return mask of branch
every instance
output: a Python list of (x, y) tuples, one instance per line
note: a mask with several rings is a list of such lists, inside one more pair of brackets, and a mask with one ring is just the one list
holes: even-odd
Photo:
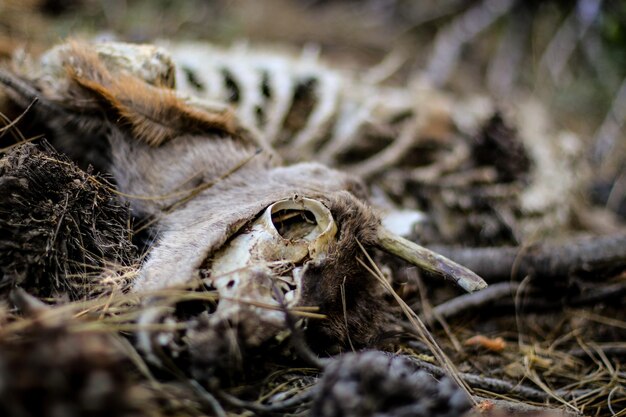
[(626, 267), (626, 233), (608, 236), (576, 238), (562, 244), (539, 244), (527, 247), (456, 248), (447, 246), (432, 246), (431, 249), (477, 273), (489, 282), (494, 282), (510, 279), (518, 280), (528, 275), (535, 275), (549, 277), (565, 276), (573, 273), (599, 271)]

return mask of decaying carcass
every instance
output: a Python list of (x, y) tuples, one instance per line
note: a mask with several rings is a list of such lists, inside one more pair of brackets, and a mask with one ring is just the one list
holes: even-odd
[(265, 140), (239, 123), (234, 113), (222, 104), (205, 101), (174, 91), (174, 68), (165, 51), (154, 47), (114, 43), (95, 45), (68, 43), (46, 53), (38, 64), (0, 73), (0, 80), (11, 100), (25, 108), (37, 97), (31, 116), (50, 131), (57, 146), (83, 162), (91, 163), (112, 173), (122, 199), (128, 201), (135, 217), (150, 224), (152, 244), (131, 290), (144, 296), (147, 306), (140, 320), (146, 327), (139, 342), (150, 353), (155, 345), (177, 351), (173, 333), (149, 331), (153, 323), (170, 323), (177, 307), (164, 294), (174, 289), (216, 290), (219, 296), (216, 307), (186, 315), (185, 342), (195, 360), (215, 360), (210, 352), (223, 348), (215, 340), (223, 340), (227, 334), (235, 334), (239, 342), (254, 348), (285, 329), (285, 311), (316, 307), (325, 318), (308, 322), (308, 332), (319, 344), (345, 345), (349, 337), (354, 345), (364, 345), (376, 334), (382, 315), (379, 284), (358, 261), (364, 250), (379, 248), (431, 272), (445, 276), (470, 292), (487, 285), (471, 271), (392, 233), (383, 226), (378, 212), (368, 203), (368, 190), (358, 178), (313, 162), (284, 166)]
[(176, 90), (208, 100), (228, 103), (235, 107), (238, 118), (272, 146), (289, 162), (314, 160), (357, 176), (407, 208), (418, 208), (428, 219), (417, 227), (419, 240), (454, 245), (482, 245), (524, 244), (539, 238), (563, 234), (576, 214), (580, 201), (578, 190), (585, 188), (587, 171), (580, 140), (571, 132), (557, 128), (551, 120), (549, 111), (530, 95), (521, 92), (514, 100), (504, 103), (477, 92), (453, 93), (432, 87), (424, 73), (414, 68), (406, 74), (398, 70), (402, 56), (392, 54), (375, 67), (343, 66), (328, 62), (318, 49), (289, 50), (285, 46), (238, 43), (226, 48), (201, 42), (163, 42), (175, 64)]

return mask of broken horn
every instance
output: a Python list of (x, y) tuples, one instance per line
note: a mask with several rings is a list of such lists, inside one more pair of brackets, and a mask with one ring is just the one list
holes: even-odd
[(440, 275), (447, 279), (454, 281), (456, 284), (470, 293), (487, 287), (487, 283), (476, 274), (467, 268), (445, 257), (400, 236), (394, 234), (382, 227), (379, 227), (377, 235), (379, 247), (389, 253), (397, 256), (413, 264), (422, 269), (435, 274)]

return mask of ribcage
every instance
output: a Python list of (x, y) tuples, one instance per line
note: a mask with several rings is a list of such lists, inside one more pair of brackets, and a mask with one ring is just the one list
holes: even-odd
[(492, 99), (478, 94), (455, 96), (432, 88), (415, 73), (402, 83), (390, 84), (385, 81), (392, 75), (390, 62), (384, 61), (377, 67), (362, 71), (339, 69), (324, 63), (315, 51), (305, 49), (297, 55), (244, 44), (223, 49), (206, 43), (177, 43), (164, 45), (176, 67), (177, 89), (183, 94), (234, 106), (242, 123), (276, 149), (288, 162), (314, 160), (356, 174), (403, 206), (422, 210), (429, 215), (431, 225), (420, 231), (420, 239), (452, 243), (464, 242), (474, 244), (520, 243), (530, 236), (557, 231), (568, 222), (576, 188), (580, 185), (580, 152), (576, 136), (554, 130), (544, 107), (527, 97), (521, 99), (502, 115)]
[[(289, 161), (312, 159), (368, 177), (395, 166), (403, 160), (414, 166), (426, 164), (433, 161), (423, 152), (420, 161), (405, 161), (411, 150), (419, 146), (433, 147), (432, 141), (449, 142), (455, 130), (450, 101), (443, 95), (434, 93), (414, 82), (408, 87), (384, 87), (376, 77), (376, 71), (357, 73), (332, 68), (320, 61), (315, 51), (304, 50), (299, 56), (250, 48), (244, 45), (223, 49), (203, 44), (176, 44), (166, 46), (177, 68), (177, 89), (184, 93), (213, 101), (227, 102), (235, 107), (242, 122), (261, 136)], [(452, 148), (451, 143), (444, 143), (444, 147)]]

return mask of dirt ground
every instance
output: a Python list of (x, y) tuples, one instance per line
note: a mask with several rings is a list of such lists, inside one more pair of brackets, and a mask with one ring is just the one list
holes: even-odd
[[(432, 86), (418, 110), (432, 115), (420, 139), (390, 162), (376, 165), (387, 145), (400, 134), (413, 115), (404, 115), (383, 126), (367, 126), (355, 145), (326, 163), (358, 175), (391, 205), (424, 213), (426, 218), (409, 237), (474, 270), (489, 283), (489, 288), (469, 295), (382, 253), (372, 253), (384, 283), (376, 291), (382, 327), (371, 337), (354, 345), (347, 330), (340, 341), (324, 343), (292, 326), (264, 345), (233, 352), (230, 345), (216, 342), (232, 336), (233, 329), (193, 336), (180, 327), (186, 319), (214, 312), (219, 301), (217, 291), (192, 288), (165, 296), (174, 307), (173, 321), (153, 324), (172, 333), (157, 367), (137, 345), (143, 301), (129, 290), (152, 242), (147, 219), (134, 217), (120, 197), (112, 177), (95, 162), (107, 149), (96, 147), (94, 159), (78, 148), (62, 149), (51, 131), (0, 87), (0, 289), (0, 416), (139, 416), (268, 415), (353, 416), (561, 415), (626, 416), (626, 243), (626, 145), (624, 128), (626, 95), (626, 9), (617, 3), (603, 2), (445, 1), (245, 1), (5, 0), (0, 3), (0, 58), (5, 69), (27, 51), (34, 56), (65, 39), (113, 39), (132, 42), (197, 41), (225, 47), (244, 40), (252, 50), (278, 44), (294, 56), (316, 44), (324, 64), (361, 77), (369, 68), (389, 68), (379, 88), (403, 88), (419, 77)], [(312, 107), (303, 88), (286, 125), (295, 132)], [(287, 139), (276, 147), (288, 162), (294, 161)], [(303, 310), (296, 313), (314, 323), (324, 311)], [(199, 347), (213, 352), (205, 362), (192, 354)], [(306, 159), (318, 159), (318, 148), (309, 150)]]

